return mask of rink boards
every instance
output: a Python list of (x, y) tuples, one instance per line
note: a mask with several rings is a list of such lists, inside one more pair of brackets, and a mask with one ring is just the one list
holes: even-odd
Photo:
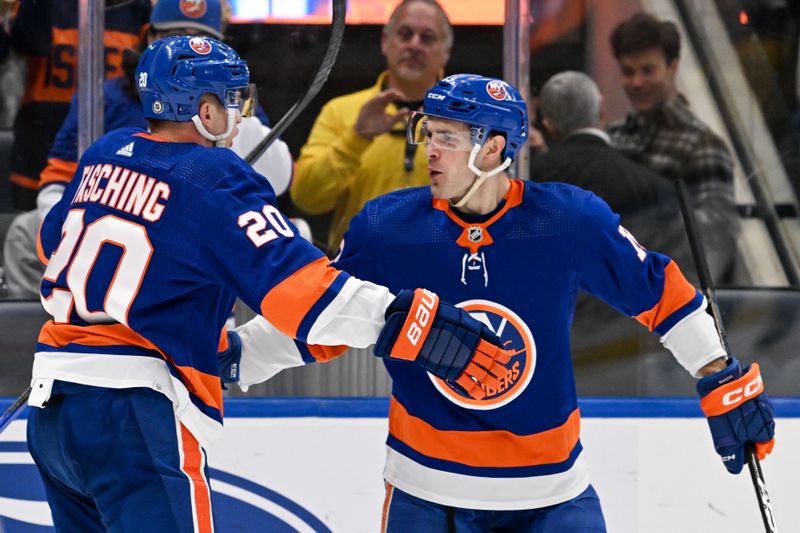
[[(227, 399), (224, 438), (209, 451), (217, 531), (284, 531), (353, 533), (378, 531), (383, 496), (382, 467), (384, 458), (388, 405), (387, 399)], [(712, 446), (710, 436), (695, 399), (627, 399), (582, 399), (582, 440), (595, 487), (601, 499), (610, 533), (708, 532), (749, 533), (763, 530), (748, 472), (735, 477), (726, 472)], [(52, 523), (38, 476), (25, 444), (25, 420), (17, 420), (0, 437), (0, 533), (52, 531)], [(774, 454), (762, 463), (780, 531), (792, 531), (800, 521), (800, 508), (796, 505), (800, 458), (800, 399), (777, 399), (778, 438)], [(11, 402), (0, 400), (0, 409), (5, 410)]]

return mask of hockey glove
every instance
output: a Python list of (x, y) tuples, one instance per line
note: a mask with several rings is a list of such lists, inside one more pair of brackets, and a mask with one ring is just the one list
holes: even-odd
[(456, 383), (475, 399), (480, 399), (486, 396), (484, 387), (497, 389), (500, 380), (508, 371), (503, 365), (510, 360), (510, 352), (500, 348), (501, 340), (486, 327), (463, 310), (443, 302), (433, 293), (424, 289), (413, 291), (402, 290), (388, 307), (385, 313), (386, 322), (376, 343), (374, 351), (376, 356), (417, 362), (432, 374), (442, 379)]
[(726, 368), (717, 373), (700, 379), (697, 384), (697, 390), (701, 398), (701, 408), (707, 417), (715, 448), (729, 472), (737, 475), (743, 468), (745, 457), (745, 444), (752, 442), (758, 459), (762, 459), (771, 451), (774, 444), (774, 416), (771, 401), (763, 394), (764, 388), (758, 363), (746, 367), (743, 372), (738, 360), (731, 357)]
[(223, 389), (227, 389), (226, 384), (238, 383), (239, 379), (239, 370), (242, 352), (242, 346), (240, 337), (236, 331), (227, 331), (228, 346), (226, 350), (217, 353), (217, 359), (218, 367)]

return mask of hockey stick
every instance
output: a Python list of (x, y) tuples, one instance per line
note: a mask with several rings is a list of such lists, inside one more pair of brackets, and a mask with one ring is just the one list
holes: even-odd
[(31, 392), (31, 387), (29, 386), (12, 404), (0, 417), (0, 433), (2, 433), (5, 429), (22, 411), (26, 405), (27, 400)]
[(345, 29), (346, 0), (333, 0), (331, 34), (325, 54), (306, 93), (293, 105), (271, 130), (267, 135), (244, 159), (251, 164), (261, 156), (277, 137), (282, 134), (306, 106), (318, 93), (327, 80), (338, 55)]
[[(690, 246), (702, 291), (709, 304), (714, 322), (723, 347), (728, 355), (731, 355), (721, 315), (717, 303), (708, 265), (705, 258), (702, 242), (696, 232), (696, 223), (693, 212), (690, 206), (685, 183), (680, 179), (675, 182), (681, 212), (683, 217)], [(767, 533), (777, 533), (771, 501), (767, 491), (759, 460), (755, 454), (752, 443), (748, 443), (745, 452), (746, 461), (750, 472), (763, 521)]]

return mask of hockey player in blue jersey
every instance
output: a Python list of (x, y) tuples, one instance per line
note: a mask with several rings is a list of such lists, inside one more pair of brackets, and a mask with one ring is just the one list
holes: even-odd
[[(743, 369), (736, 359), (727, 359), (702, 296), (687, 282), (672, 259), (641, 247), (599, 196), (567, 184), (525, 182), (507, 177), (506, 169), (527, 139), (527, 109), (517, 90), (501, 80), (463, 74), (442, 79), (426, 96), (423, 111), (409, 120), (409, 141), (426, 145), (431, 187), (401, 190), (370, 201), (352, 221), (334, 266), (396, 291), (404, 287), (431, 286), (444, 298), (457, 303), (494, 331), (514, 354), (498, 387), (486, 387), (484, 398), (476, 399), (418, 367), (384, 361), (393, 381), (385, 473), (387, 490), (382, 532), (451, 532), (590, 533), (606, 531), (600, 503), (590, 482), (579, 436), (580, 421), (568, 336), (578, 290), (589, 291), (655, 332), (681, 365), (695, 378), (716, 448), (730, 472), (742, 471), (745, 443), (754, 442), (760, 458), (772, 449), (774, 425), (771, 405), (764, 394), (757, 363)], [(253, 331), (242, 329), (247, 363)], [(286, 354), (281, 362), (290, 367), (292, 358)], [(749, 391), (746, 395), (728, 393), (737, 389)]]
[(211, 38), (182, 36), (161, 39), (145, 49), (135, 76), (150, 131), (122, 128), (103, 136), (86, 151), (61, 200), (49, 212), (40, 230), (39, 255), (48, 265), (41, 285), (41, 303), (52, 316), (40, 332), (33, 366), (27, 444), (44, 482), (57, 531), (213, 531), (213, 518), (204, 449), (223, 427), (218, 347), (226, 364), (239, 343), (236, 334), (226, 335), (223, 326), (236, 296), (264, 316), (274, 337), (308, 343), (307, 353), (324, 354), (338, 350), (313, 345), (378, 346), (378, 355), (412, 361), (447, 381), (460, 383), (475, 398), (483, 397), (485, 387), (497, 387), (509, 356), (493, 333), (467, 313), (445, 303), (428, 290), (402, 291), (395, 297), (387, 288), (360, 280), (330, 266), (328, 259), (305, 240), (276, 208), (274, 194), (267, 181), (230, 150), (224, 149), (237, 133), (242, 93), (249, 81), (247, 65), (230, 47)]

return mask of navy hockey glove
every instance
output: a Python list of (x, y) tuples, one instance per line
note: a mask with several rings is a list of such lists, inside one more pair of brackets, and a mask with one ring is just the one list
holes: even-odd
[(236, 331), (227, 331), (228, 346), (226, 350), (217, 353), (217, 358), (218, 368), (223, 388), (226, 389), (225, 384), (239, 383), (239, 370), (242, 352), (242, 346), (240, 337)]
[(433, 293), (424, 289), (413, 291), (402, 290), (385, 311), (386, 323), (377, 340), (374, 351), (377, 356), (413, 361), (422, 366), (430, 373), (442, 379), (458, 384), (473, 398), (480, 399), (486, 396), (485, 388), (498, 388), (499, 380), (509, 372), (503, 365), (509, 361), (511, 353), (500, 348), (501, 340), (485, 326), (463, 310), (443, 302)]
[(743, 469), (745, 458), (745, 444), (753, 442), (757, 458), (762, 459), (772, 450), (774, 443), (774, 416), (771, 401), (763, 394), (764, 388), (758, 364), (753, 364), (742, 370), (739, 361), (732, 357), (728, 361), (727, 367), (718, 373), (700, 379), (697, 384), (697, 390), (701, 398), (701, 408), (707, 417), (715, 448), (729, 472), (737, 474)]

